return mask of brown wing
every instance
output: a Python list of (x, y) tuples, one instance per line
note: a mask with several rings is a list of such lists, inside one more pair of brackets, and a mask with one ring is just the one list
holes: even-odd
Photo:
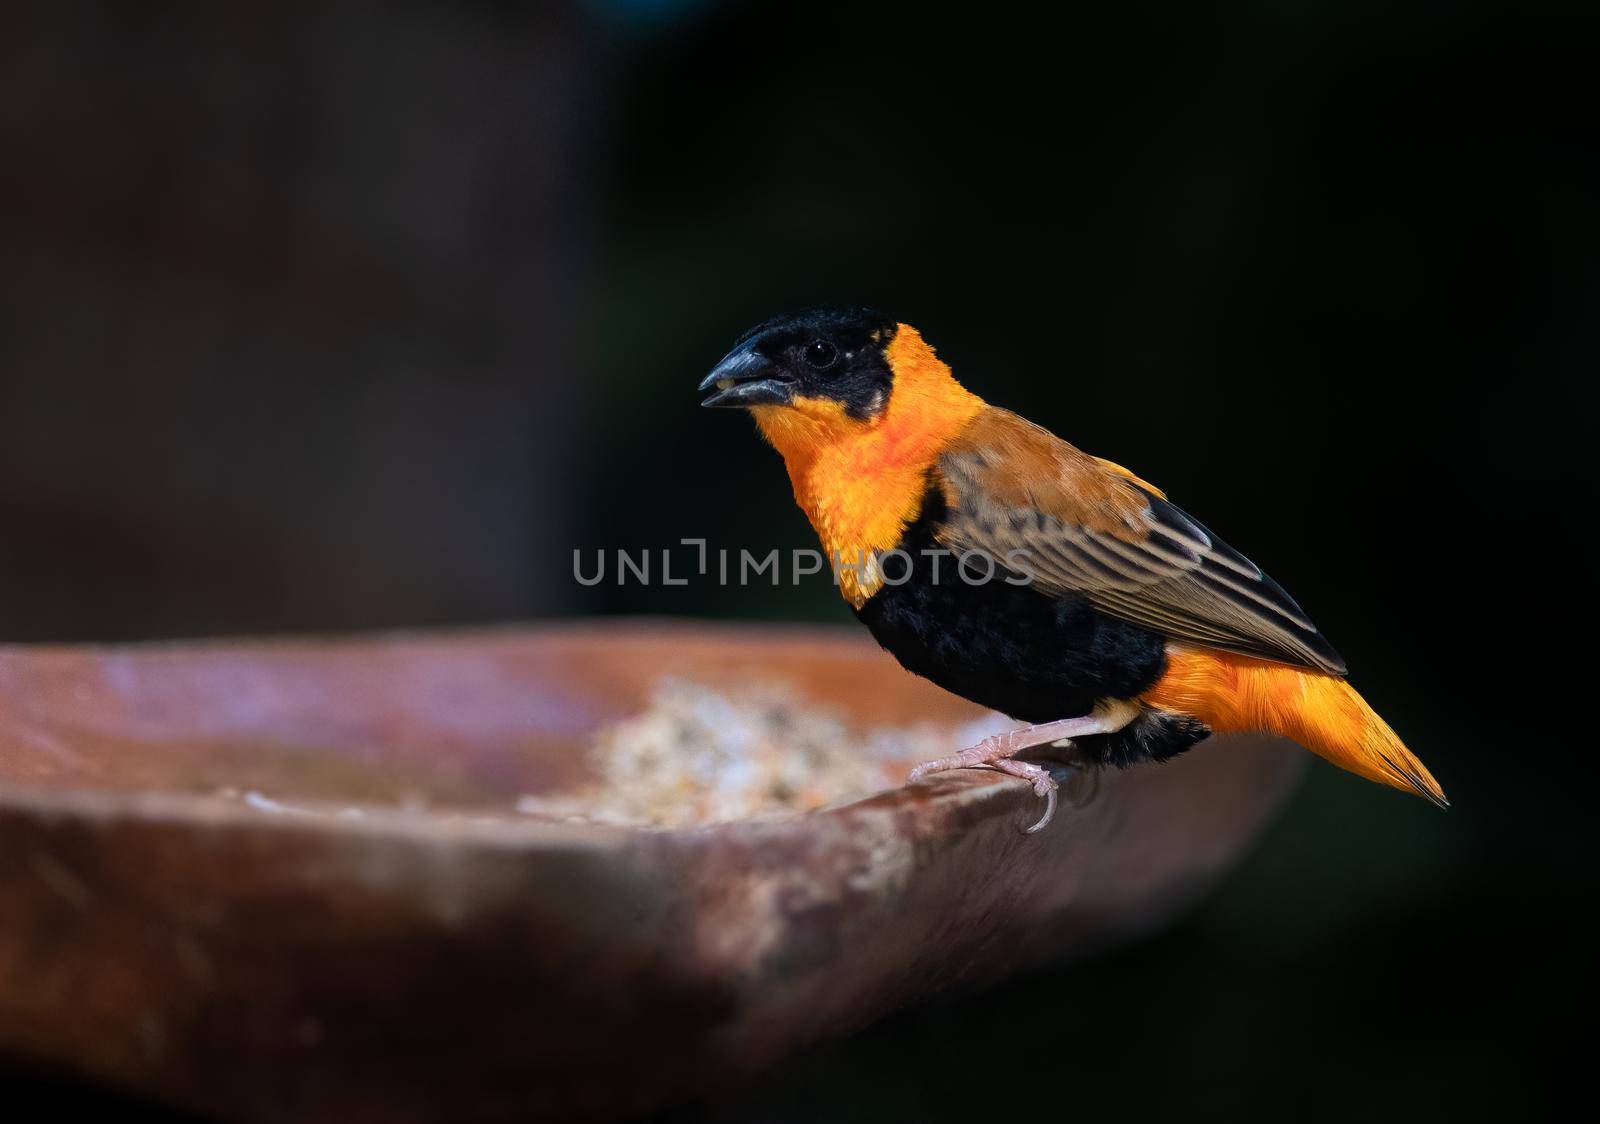
[(1003, 565), (1009, 555), (1034, 574), (1034, 584), (1047, 594), (1078, 593), (1104, 612), (1173, 638), (1344, 675), (1345, 663), (1296, 603), (1261, 570), (1132, 474), (1089, 455), (1008, 411), (989, 408), (945, 451), (936, 469), (950, 513), (939, 537), (957, 553), (981, 551)]

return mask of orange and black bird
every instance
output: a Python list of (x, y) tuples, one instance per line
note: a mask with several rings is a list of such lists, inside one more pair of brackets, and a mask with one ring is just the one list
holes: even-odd
[(910, 780), (948, 769), (985, 765), (1028, 780), (1047, 802), (1042, 828), (1055, 808), (1055, 784), (1046, 769), (1013, 756), (1030, 747), (1069, 740), (1088, 761), (1122, 766), (1171, 759), (1215, 731), (1265, 731), (1283, 735), (1355, 774), (1446, 804), (1442, 788), (1344, 677), (1347, 665), (1293, 599), (1256, 566), (1126, 468), (1086, 453), (1012, 412), (988, 404), (962, 386), (915, 329), (866, 308), (820, 308), (772, 319), (745, 333), (700, 385), (705, 406), (746, 408), (787, 465), (795, 496), (835, 565), (840, 590), (862, 623), (903, 666), (956, 694), (1031, 725), (917, 767)]

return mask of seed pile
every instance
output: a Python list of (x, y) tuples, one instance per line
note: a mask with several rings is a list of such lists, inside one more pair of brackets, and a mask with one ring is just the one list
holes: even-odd
[(526, 814), (634, 826), (669, 828), (706, 825), (812, 810), (861, 798), (901, 784), (912, 764), (949, 753), (1010, 724), (998, 714), (964, 726), (932, 723), (865, 729), (854, 727), (836, 712), (803, 700), (780, 685), (762, 685), (726, 691), (671, 676), (657, 683), (645, 711), (600, 731), (590, 751), (590, 763), (598, 779), (589, 789), (552, 796), (527, 795), (517, 801), (517, 810)]

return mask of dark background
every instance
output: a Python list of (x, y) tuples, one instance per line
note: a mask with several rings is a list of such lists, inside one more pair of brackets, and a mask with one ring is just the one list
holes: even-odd
[(682, 1110), (677, 1119), (957, 1120), (992, 1114), (1089, 1119), (1432, 1119), (1537, 1114), (1574, 1081), (1574, 1024), (1586, 1014), (1593, 941), (1581, 919), (1593, 873), (1583, 804), (1594, 707), (1587, 643), (1593, 536), (1599, 167), (1589, 102), (1598, 30), (1590, 8), (1432, 3), (1125, 4), (1045, 10), (993, 5), (946, 16), (916, 3), (423, 3), (54, 4), (0, 6), (0, 640), (94, 640), (430, 625), (637, 612), (847, 622), (830, 588), (578, 587), (572, 549), (660, 547), (694, 535), (731, 548), (812, 545), (780, 465), (740, 417), (698, 410), (693, 385), (742, 328), (774, 312), (821, 301), (866, 301), (919, 326), (971, 388), (1152, 479), (1289, 587), (1351, 662), (1354, 680), (1437, 773), (1456, 805), (1446, 814), (1319, 765), (1260, 849), (1209, 903), (1162, 937), (1006, 990), (919, 1012), (812, 1053), (727, 1103)]

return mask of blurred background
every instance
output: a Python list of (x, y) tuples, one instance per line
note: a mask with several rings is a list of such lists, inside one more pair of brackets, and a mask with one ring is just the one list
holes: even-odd
[(1593, 969), (1578, 918), (1594, 873), (1583, 786), (1592, 533), (1600, 177), (1589, 97), (1598, 22), (1591, 7), (1313, 1), (935, 10), (923, 3), (646, 0), (178, 4), (60, 1), (0, 5), (0, 641), (117, 641), (226, 634), (407, 628), (605, 613), (851, 621), (830, 586), (577, 585), (572, 550), (666, 547), (689, 535), (732, 549), (812, 546), (779, 461), (741, 417), (699, 410), (694, 385), (743, 328), (775, 312), (818, 302), (867, 302), (920, 327), (971, 388), (1150, 478), (1289, 587), (1351, 662), (1354, 680), (1433, 768), (1456, 803), (1447, 815), (1319, 765), (1258, 852), (1210, 902), (1165, 936), (1008, 989), (917, 1012), (805, 1056), (724, 1102), (682, 1108), (676, 1120), (957, 1120), (1002, 1113), (1124, 1119), (1435, 1119), (1537, 1114), (1563, 1092)]

